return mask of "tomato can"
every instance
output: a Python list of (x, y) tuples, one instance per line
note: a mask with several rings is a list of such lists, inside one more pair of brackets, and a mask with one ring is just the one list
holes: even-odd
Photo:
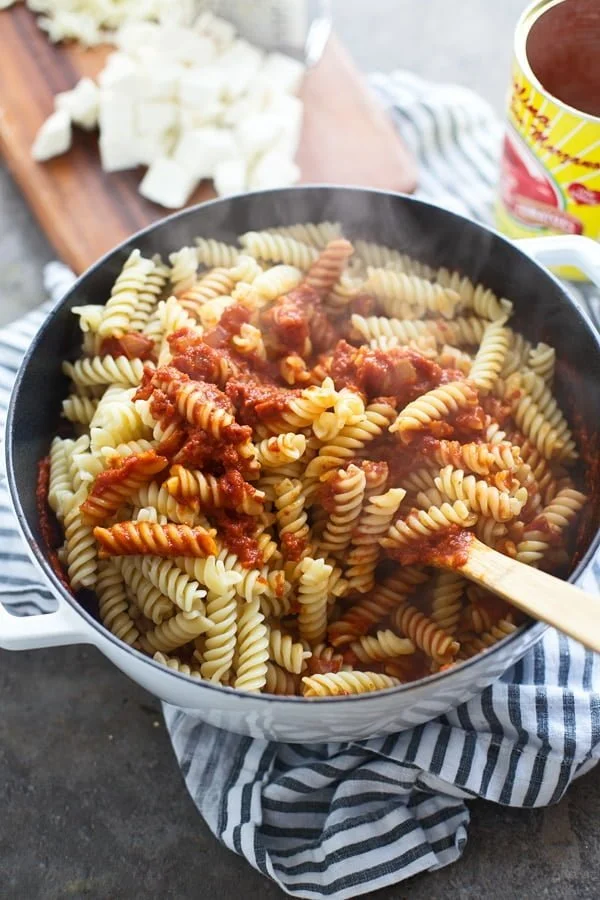
[[(600, 2), (596, 0), (536, 0), (522, 14), (516, 30), (507, 126), (504, 142), (495, 221), (499, 230), (513, 238), (554, 234), (582, 234), (600, 241)], [(562, 274), (578, 277), (576, 270), (563, 270)]]

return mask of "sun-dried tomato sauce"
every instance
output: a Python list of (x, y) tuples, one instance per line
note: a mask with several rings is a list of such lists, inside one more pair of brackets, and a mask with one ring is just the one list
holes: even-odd
[(109, 492), (116, 486), (126, 481), (138, 472), (147, 468), (150, 463), (156, 462), (156, 474), (168, 466), (168, 458), (158, 455), (153, 449), (139, 454), (133, 454), (126, 457), (114, 456), (109, 458), (108, 467), (97, 475), (94, 481), (90, 496), (98, 498)]
[(255, 377), (250, 376), (230, 379), (226, 387), (226, 392), (236, 410), (238, 420), (244, 424), (252, 426), (260, 422), (265, 422), (273, 419), (289, 409), (290, 400), (301, 395), (301, 390), (278, 386), (274, 383), (262, 382)]
[(442, 532), (434, 533), (405, 545), (400, 545), (387, 551), (390, 556), (405, 566), (418, 564), (453, 569), (459, 569), (466, 564), (468, 557), (468, 549), (474, 537), (472, 533), (453, 524)]
[(217, 526), (219, 536), (229, 551), (236, 555), (241, 565), (245, 568), (252, 569), (261, 568), (263, 564), (263, 557), (256, 536), (256, 518), (242, 514), (231, 514), (230, 512), (221, 510), (215, 512), (214, 516)]
[(108, 355), (115, 357), (124, 356), (128, 359), (155, 360), (155, 345), (152, 339), (138, 332), (127, 332), (118, 338), (113, 336), (104, 338), (100, 345), (99, 352), (101, 356)]
[(363, 346), (357, 348), (342, 339), (335, 347), (330, 369), (337, 390), (345, 387), (365, 395), (369, 399), (383, 395), (390, 395), (396, 398), (399, 406), (404, 406), (412, 400), (439, 385), (443, 371), (439, 365), (410, 348), (394, 347), (387, 350), (373, 349)]
[(295, 562), (300, 560), (307, 546), (307, 540), (299, 536), (288, 532), (281, 535), (281, 550), (283, 555), (288, 561)]
[(321, 657), (312, 656), (308, 658), (306, 671), (309, 676), (320, 674), (336, 673), (340, 671), (343, 662), (343, 658), (341, 654), (335, 654), (331, 660), (324, 659)]
[(47, 456), (40, 460), (38, 464), (36, 486), (36, 510), (43, 543), (52, 569), (64, 587), (72, 594), (72, 590), (58, 557), (56, 550), (60, 543), (60, 539), (57, 526), (48, 504), (48, 495), (50, 475), (50, 458)]

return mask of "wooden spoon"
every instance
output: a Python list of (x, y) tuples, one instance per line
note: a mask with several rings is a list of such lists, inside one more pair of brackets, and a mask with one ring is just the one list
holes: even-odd
[(469, 544), (467, 562), (457, 569), (466, 577), (503, 598), (535, 619), (541, 620), (574, 638), (593, 651), (600, 652), (600, 597), (589, 594), (558, 578), (503, 555), (474, 538)]

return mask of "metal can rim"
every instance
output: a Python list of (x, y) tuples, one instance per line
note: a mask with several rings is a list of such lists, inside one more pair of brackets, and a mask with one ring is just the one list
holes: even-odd
[(527, 54), (526, 46), (528, 37), (533, 26), (540, 18), (552, 8), (567, 0), (534, 0), (525, 9), (519, 18), (515, 32), (514, 49), (515, 58), (523, 72), (537, 90), (543, 95), (547, 97), (560, 108), (591, 123), (600, 124), (600, 117), (582, 111), (562, 101), (544, 87), (532, 70)]

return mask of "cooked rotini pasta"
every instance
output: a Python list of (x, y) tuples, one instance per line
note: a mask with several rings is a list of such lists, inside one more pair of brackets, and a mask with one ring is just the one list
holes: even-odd
[(315, 699), (381, 690), (449, 668), (509, 636), (525, 619), (504, 601), (466, 582), (454, 553), (468, 531), (493, 549), (545, 570), (558, 571), (568, 563), (571, 535), (585, 501), (579, 482), (578, 450), (568, 421), (553, 394), (557, 355), (547, 343), (535, 343), (511, 328), (512, 302), (456, 270), (431, 267), (396, 249), (346, 237), (339, 223), (321, 222), (252, 230), (231, 244), (203, 236), (163, 260), (130, 253), (105, 305), (92, 303), (75, 308), (81, 334), (81, 355), (62, 363), (70, 382), (58, 433), (40, 470), (40, 495), (47, 500), (54, 553), (73, 591), (96, 591), (100, 621), (119, 638), (178, 675), (241, 690)]

